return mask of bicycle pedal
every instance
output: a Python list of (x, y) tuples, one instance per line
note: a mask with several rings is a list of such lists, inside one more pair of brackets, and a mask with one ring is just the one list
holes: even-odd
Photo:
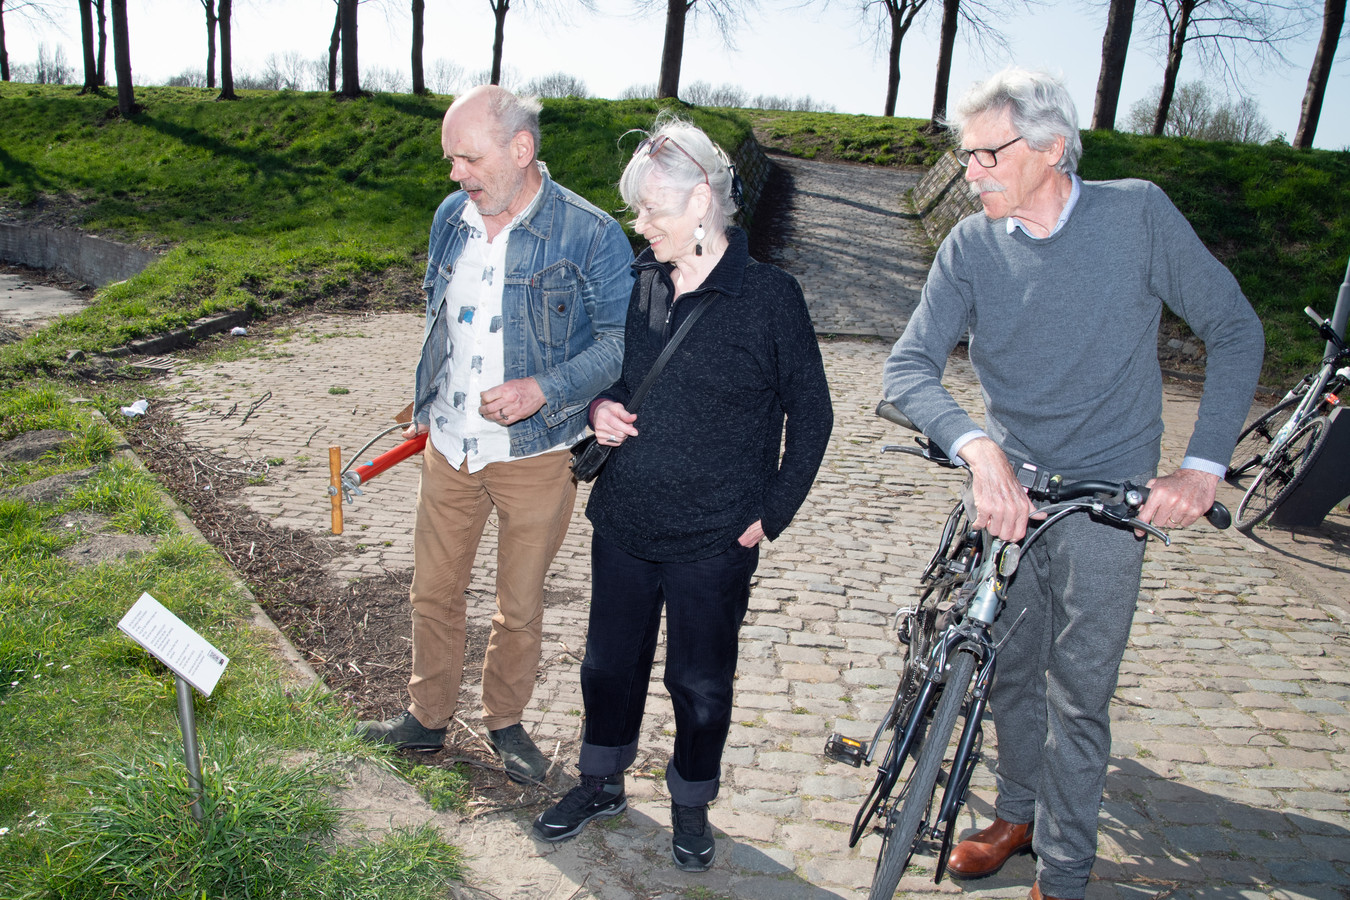
[(830, 759), (848, 764), (856, 768), (860, 767), (866, 754), (866, 743), (834, 733), (827, 739), (824, 754)]

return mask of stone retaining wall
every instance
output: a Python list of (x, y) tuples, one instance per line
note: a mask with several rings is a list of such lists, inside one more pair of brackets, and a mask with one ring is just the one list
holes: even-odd
[(749, 232), (753, 224), (756, 211), (769, 177), (772, 164), (754, 137), (746, 139), (731, 156), (734, 164), (743, 184), (743, 194), (741, 208), (736, 218), (739, 225)]
[(964, 188), (964, 170), (951, 152), (946, 152), (934, 165), (914, 189), (912, 195), (913, 205), (934, 245), (940, 244), (952, 227), (960, 220), (982, 209), (979, 199)]
[(53, 229), (0, 222), (0, 260), (39, 269), (55, 269), (96, 287), (127, 279), (139, 273), (159, 257), (154, 252), (81, 233), (72, 229)]

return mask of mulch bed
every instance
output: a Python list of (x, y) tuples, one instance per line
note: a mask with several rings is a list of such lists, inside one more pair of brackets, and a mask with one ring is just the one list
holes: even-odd
[[(184, 509), (198, 529), (243, 578), (263, 608), (331, 689), (362, 718), (385, 718), (403, 711), (411, 662), (411, 632), (408, 593), (411, 571), (393, 572), (343, 583), (329, 575), (325, 566), (340, 552), (333, 542), (323, 537), (274, 525), (236, 500), (248, 481), (267, 475), (268, 465), (264, 460), (227, 457), (191, 441), (163, 405), (122, 426), (135, 452)], [(471, 791), (480, 810), (520, 805), (522, 788), (506, 779), (494, 754), (479, 735), (458, 721), (448, 731), (446, 748), (434, 753), (409, 753), (410, 757), (430, 765), (470, 764)], [(478, 681), (488, 636), (488, 626), (469, 624), (464, 682)], [(532, 798), (527, 805), (549, 799), (551, 792), (537, 788), (526, 791)], [(461, 711), (459, 718), (466, 723), (476, 718)]]

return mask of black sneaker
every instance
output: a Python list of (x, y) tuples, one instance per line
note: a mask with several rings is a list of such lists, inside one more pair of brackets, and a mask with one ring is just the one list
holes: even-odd
[(672, 856), (677, 867), (684, 871), (703, 872), (712, 866), (715, 856), (715, 844), (710, 827), (707, 822), (707, 805), (695, 806), (683, 806), (672, 802), (671, 811), (673, 832), (672, 843)]
[(488, 732), (489, 741), (501, 759), (509, 778), (518, 783), (537, 782), (543, 779), (549, 768), (549, 760), (539, 751), (520, 723), (508, 727)]
[(432, 729), (427, 728), (408, 710), (401, 715), (382, 722), (367, 721), (358, 723), (354, 731), (356, 735), (369, 742), (390, 744), (400, 749), (433, 750), (442, 749), (447, 728)]
[(624, 775), (621, 773), (607, 777), (582, 775), (580, 783), (565, 795), (561, 801), (540, 815), (532, 825), (534, 834), (543, 841), (556, 842), (568, 839), (579, 833), (586, 823), (595, 818), (615, 816), (623, 812), (627, 806), (624, 790)]

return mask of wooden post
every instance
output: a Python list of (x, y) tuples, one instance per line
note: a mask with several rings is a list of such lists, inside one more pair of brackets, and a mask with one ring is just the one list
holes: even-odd
[(331, 529), (333, 534), (342, 534), (343, 530), (342, 498), (341, 485), (341, 448), (337, 446), (330, 446), (329, 451), (330, 477), (330, 497), (332, 506), (331, 519)]

